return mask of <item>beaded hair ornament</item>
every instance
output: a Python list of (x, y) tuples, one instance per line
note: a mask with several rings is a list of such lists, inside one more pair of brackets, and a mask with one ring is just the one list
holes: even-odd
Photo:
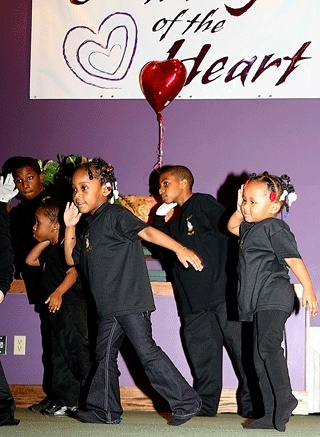
[(111, 189), (108, 199), (109, 203), (113, 204), (117, 200), (119, 196), (119, 192), (117, 188), (117, 181), (114, 174), (114, 168), (112, 164), (108, 163), (100, 158), (93, 158), (85, 163), (78, 166), (77, 169), (82, 168), (86, 169), (88, 173), (88, 176), (90, 180), (96, 179), (100, 179), (101, 185), (105, 183), (107, 187)]
[(267, 185), (269, 192), (269, 197), (271, 202), (278, 201), (282, 202), (281, 214), (283, 207), (286, 211), (283, 218), (287, 219), (289, 215), (289, 210), (293, 202), (297, 201), (297, 195), (293, 186), (290, 181), (290, 177), (285, 174), (279, 177), (277, 176), (271, 175), (267, 172), (263, 172), (262, 174), (258, 175), (254, 173), (250, 174), (248, 180), (244, 186), (250, 181), (255, 180), (261, 181)]

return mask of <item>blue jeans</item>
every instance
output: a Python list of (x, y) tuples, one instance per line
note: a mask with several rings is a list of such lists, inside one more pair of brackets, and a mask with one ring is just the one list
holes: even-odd
[(183, 418), (194, 415), (201, 406), (201, 400), (195, 390), (191, 387), (161, 348), (157, 346), (152, 336), (152, 329), (149, 311), (144, 313), (124, 315), (112, 318), (99, 322), (96, 349), (96, 370), (92, 380), (87, 399), (87, 410), (93, 410), (108, 423), (112, 423), (120, 417), (123, 412), (120, 401), (119, 374), (117, 361), (119, 349), (126, 334), (132, 344), (141, 362), (145, 372), (152, 386), (168, 403), (175, 418)]

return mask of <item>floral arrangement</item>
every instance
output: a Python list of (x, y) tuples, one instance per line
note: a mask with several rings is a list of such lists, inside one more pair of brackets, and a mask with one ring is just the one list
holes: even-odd
[[(91, 158), (87, 158), (77, 154), (66, 155), (68, 156), (60, 155), (57, 156), (58, 160), (38, 160), (41, 170), (44, 175), (44, 187), (55, 183), (70, 182), (71, 177), (76, 166), (82, 164), (91, 160)], [(126, 203), (135, 213), (135, 208), (132, 202), (124, 194), (118, 193), (118, 196), (112, 200), (113, 203), (120, 204)]]

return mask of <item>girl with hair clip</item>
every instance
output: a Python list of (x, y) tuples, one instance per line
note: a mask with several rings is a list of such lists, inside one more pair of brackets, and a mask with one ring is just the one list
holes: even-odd
[[(117, 359), (120, 347), (125, 336), (130, 340), (154, 389), (169, 402), (172, 412), (170, 425), (177, 426), (183, 424), (198, 413), (201, 407), (201, 399), (193, 388), (189, 385), (169, 358), (155, 342), (152, 336), (151, 314), (155, 309), (153, 297), (141, 243), (141, 239), (160, 245), (175, 252), (179, 260), (186, 268), (190, 265), (197, 270), (201, 271), (203, 267), (201, 261), (196, 254), (173, 239), (142, 221), (121, 205), (109, 205), (117, 191), (112, 165), (96, 159), (77, 167), (72, 178), (73, 203), (67, 205), (64, 215), (66, 230), (64, 244), (67, 264), (78, 266), (83, 272), (89, 283), (91, 293), (94, 299), (98, 320), (94, 374), (90, 386), (84, 410), (79, 410), (74, 414), (78, 420), (88, 423), (118, 424), (121, 420), (122, 411), (119, 386), (119, 373)], [(82, 235), (76, 240), (75, 227), (83, 213), (88, 213), (87, 226)]]
[(288, 176), (273, 176), (265, 172), (259, 175), (252, 174), (239, 191), (237, 209), (230, 218), (228, 224), (229, 231), (239, 237), (238, 286), (238, 302), (240, 321), (253, 321), (254, 349), (254, 361), (264, 402), (264, 416), (256, 420), (246, 422), (243, 426), (249, 429), (275, 429), (285, 432), (285, 426), (298, 403), (297, 399), (293, 396), (287, 364), (281, 344), (286, 321), (292, 312), (294, 303), (294, 292), (288, 272), (289, 267), (303, 286), (302, 307), (308, 306), (311, 315), (317, 315), (318, 303), (308, 271), (298, 251), (294, 235), (285, 221), (277, 218), (278, 214), (285, 210), (285, 219), (288, 215), (292, 202), (298, 198)]

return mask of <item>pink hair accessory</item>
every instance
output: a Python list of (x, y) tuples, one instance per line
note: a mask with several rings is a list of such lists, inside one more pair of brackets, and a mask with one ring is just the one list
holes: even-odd
[(247, 186), (249, 182), (249, 178), (243, 185), (243, 189), (245, 189)]

